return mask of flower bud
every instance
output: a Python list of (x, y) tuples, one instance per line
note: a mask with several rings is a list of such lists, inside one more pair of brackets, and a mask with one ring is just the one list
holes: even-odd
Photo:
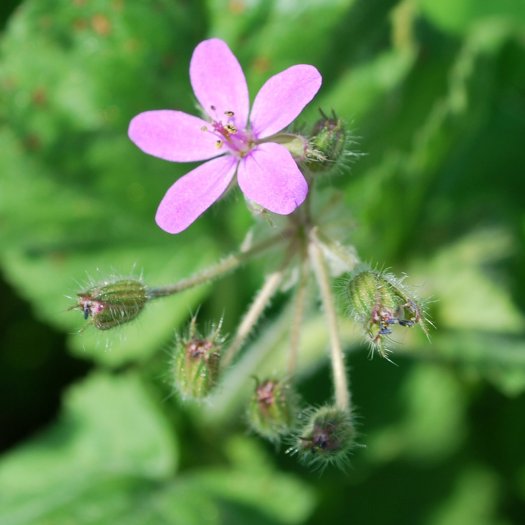
[(83, 311), (85, 319), (91, 318), (91, 322), (98, 330), (107, 330), (133, 320), (141, 313), (148, 299), (147, 289), (143, 283), (138, 280), (129, 278), (104, 282), (96, 285), (84, 292), (78, 294), (78, 304), (73, 308), (78, 308)]
[(342, 120), (337, 117), (334, 112), (330, 118), (321, 111), (322, 118), (316, 122), (312, 130), (312, 137), (308, 146), (306, 166), (313, 172), (319, 172), (332, 170), (335, 167), (345, 158), (348, 141), (348, 135)]
[(325, 406), (317, 409), (309, 409), (305, 414), (305, 423), (295, 439), (295, 444), (287, 451), (297, 454), (300, 461), (315, 468), (323, 468), (332, 463), (343, 469), (348, 461), (348, 456), (355, 444), (356, 431), (350, 413), (333, 406)]
[(363, 324), (373, 350), (377, 349), (383, 357), (387, 356), (388, 350), (386, 343), (392, 331), (393, 326), (410, 327), (418, 324), (427, 335), (423, 308), (414, 295), (403, 285), (402, 280), (388, 273), (369, 270), (365, 270), (356, 274), (347, 284), (347, 289), (350, 312), (354, 318)]
[(190, 324), (187, 336), (178, 336), (175, 344), (175, 348), (172, 357), (172, 367), (173, 385), (183, 399), (204, 399), (218, 383), (221, 352), (224, 339), (220, 335), (220, 323), (216, 328), (212, 328), (211, 333), (205, 337), (201, 336), (196, 329), (196, 321), (194, 317)]
[(289, 431), (293, 423), (294, 419), (295, 400), (289, 384), (284, 380), (267, 379), (261, 382), (256, 379), (256, 384), (255, 389), (249, 404), (248, 413), (248, 421), (253, 430), (268, 440), (276, 442), (285, 434)]

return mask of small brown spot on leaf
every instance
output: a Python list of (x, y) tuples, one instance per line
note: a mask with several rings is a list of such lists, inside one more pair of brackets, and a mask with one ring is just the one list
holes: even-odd
[(270, 68), (270, 61), (268, 57), (262, 56), (260, 56), (255, 58), (253, 65), (254, 68), (257, 73), (267, 73)]
[(38, 106), (45, 106), (48, 100), (47, 95), (47, 94), (44, 88), (40, 87), (39, 86), (32, 94), (31, 98), (33, 103)]
[(110, 34), (111, 30), (111, 24), (108, 18), (104, 15), (100, 14), (97, 14), (92, 17), (91, 21), (91, 25), (94, 31), (98, 34), (102, 36), (106, 36)]

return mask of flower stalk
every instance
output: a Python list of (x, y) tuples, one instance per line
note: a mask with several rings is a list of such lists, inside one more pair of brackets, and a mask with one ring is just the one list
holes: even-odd
[(303, 261), (300, 268), (300, 274), (294, 301), (295, 301), (292, 318), (290, 337), (290, 346), (288, 360), (288, 377), (293, 378), (297, 365), (301, 334), (301, 326), (304, 314), (305, 307), (308, 278), (307, 266), (305, 261)]
[(229, 273), (236, 270), (245, 263), (257, 256), (262, 252), (275, 246), (285, 239), (285, 235), (282, 233), (270, 237), (246, 249), (230, 255), (217, 263), (187, 278), (183, 279), (172, 285), (148, 289), (148, 295), (150, 299), (160, 298), (170, 296), (203, 284), (209, 283), (224, 276)]
[(335, 305), (335, 301), (332, 293), (327, 265), (316, 234), (316, 228), (312, 228), (309, 235), (310, 243), (309, 241), (308, 251), (310, 259), (319, 288), (324, 310), (330, 342), (330, 348), (331, 362), (334, 385), (334, 390), (335, 404), (338, 409), (348, 411), (350, 410), (350, 397), (344, 360), (344, 355), (340, 338)]
[(281, 284), (290, 259), (289, 255), (285, 260), (281, 268), (268, 275), (262, 287), (256, 295), (254, 300), (240, 323), (235, 335), (228, 348), (222, 361), (222, 366), (225, 367), (229, 366), (238, 352), (242, 347), (248, 337)]

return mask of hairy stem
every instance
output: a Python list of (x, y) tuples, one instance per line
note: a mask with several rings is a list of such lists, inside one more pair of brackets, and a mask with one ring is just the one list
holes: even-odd
[(299, 350), (301, 331), (301, 325), (304, 313), (308, 276), (307, 267), (304, 260), (301, 265), (299, 281), (297, 287), (290, 334), (290, 348), (288, 360), (288, 374), (289, 378), (292, 378), (296, 368)]
[(332, 370), (335, 394), (335, 402), (337, 407), (342, 410), (350, 410), (350, 393), (348, 387), (343, 351), (339, 333), (334, 299), (330, 284), (330, 277), (327, 268), (326, 261), (318, 241), (315, 227), (310, 232), (309, 236), (310, 240), (308, 249), (310, 258), (319, 288), (325, 314), (330, 341), (330, 349)]
[(280, 269), (268, 275), (262, 287), (258, 292), (254, 300), (248, 310), (245, 314), (221, 362), (221, 367), (227, 367), (231, 362), (246, 340), (252, 330), (257, 323), (265, 309), (279, 287), (283, 279), (285, 270), (291, 257), (287, 257)]
[(272, 247), (277, 243), (283, 241), (286, 237), (283, 232), (262, 241), (245, 250), (230, 255), (219, 262), (187, 278), (181, 280), (175, 284), (156, 288), (149, 288), (148, 295), (150, 299), (160, 298), (173, 295), (196, 286), (210, 282), (230, 272), (235, 270), (243, 264), (257, 255), (261, 252)]

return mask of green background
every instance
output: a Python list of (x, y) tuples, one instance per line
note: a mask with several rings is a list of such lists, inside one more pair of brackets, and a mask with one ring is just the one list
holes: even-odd
[[(521, 0), (280, 0), (179, 0), (31, 0), (3, 2), (0, 50), (0, 395), (0, 524), (308, 524), (321, 523), (458, 525), (519, 524), (525, 520), (525, 343), (524, 339), (525, 277), (525, 3)], [(323, 74), (323, 89), (301, 118), (312, 123), (319, 107), (337, 112), (352, 128), (361, 157), (350, 170), (329, 181), (343, 192), (353, 243), (364, 260), (400, 274), (406, 271), (421, 296), (431, 297), (432, 345), (411, 334), (395, 355), (396, 367), (382, 359), (370, 360), (355, 327), (345, 327), (353, 396), (358, 407), (361, 448), (356, 449), (348, 472), (312, 473), (285, 454), (248, 433), (242, 420), (242, 394), (229, 396), (227, 409), (213, 415), (177, 403), (167, 382), (168, 349), (174, 333), (199, 306), (204, 321), (225, 315), (225, 330), (230, 333), (262, 279), (263, 264), (251, 265), (217, 283), (152, 305), (137, 322), (107, 335), (83, 330), (82, 315), (68, 310), (78, 290), (110, 275), (141, 275), (152, 286), (173, 282), (236, 248), (253, 222), (239, 193), (216, 205), (186, 232), (172, 237), (155, 227), (155, 208), (169, 185), (189, 168), (145, 156), (129, 142), (126, 132), (130, 117), (146, 109), (175, 108), (194, 112), (187, 67), (195, 44), (212, 35), (226, 40), (245, 68), (252, 97), (268, 76), (296, 63), (314, 64)], [(330, 396), (329, 371), (322, 337), (301, 368), (300, 392), (309, 403), (321, 404)], [(314, 317), (304, 328), (312, 342), (321, 331)], [(279, 321), (281, 299), (267, 317), (268, 328)]]

